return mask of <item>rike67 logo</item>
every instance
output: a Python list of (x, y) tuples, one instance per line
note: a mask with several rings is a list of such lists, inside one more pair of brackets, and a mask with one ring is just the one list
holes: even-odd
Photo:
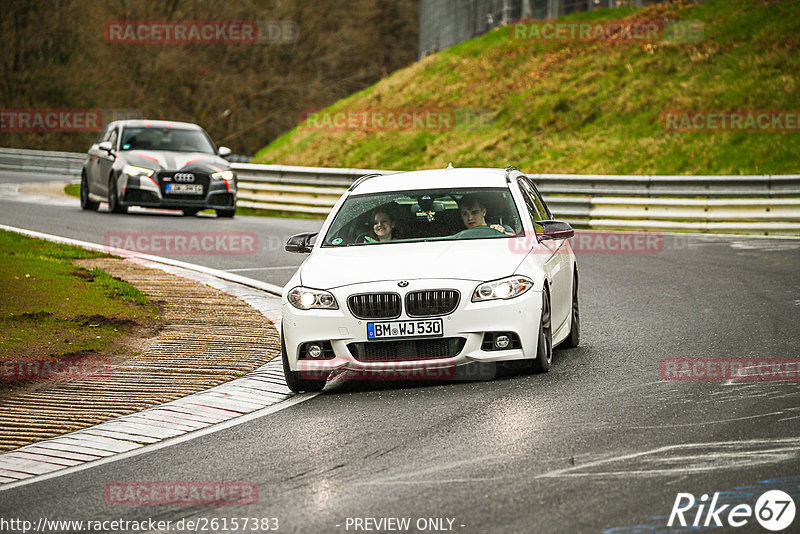
[(757, 500), (754, 507), (749, 504), (725, 504), (719, 505), (720, 493), (715, 492), (709, 503), (709, 497), (706, 493), (697, 501), (694, 495), (689, 493), (679, 493), (673, 505), (667, 526), (680, 526), (707, 527), (712, 526), (721, 527), (725, 524), (734, 528), (752, 524), (753, 518), (764, 528), (771, 531), (781, 531), (790, 526), (795, 518), (796, 508), (793, 498), (788, 494), (780, 490), (770, 490), (761, 495)]

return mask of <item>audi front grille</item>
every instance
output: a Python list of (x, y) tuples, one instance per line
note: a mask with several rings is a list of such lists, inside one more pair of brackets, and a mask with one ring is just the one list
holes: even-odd
[(401, 299), (398, 293), (369, 293), (353, 295), (348, 298), (348, 307), (351, 313), (356, 317), (360, 319), (391, 319), (399, 317), (401, 313)]
[(446, 315), (452, 313), (457, 307), (460, 300), (460, 294), (457, 290), (449, 289), (436, 289), (434, 290), (423, 290), (410, 292), (406, 295), (405, 300), (406, 312), (409, 317), (426, 317)]

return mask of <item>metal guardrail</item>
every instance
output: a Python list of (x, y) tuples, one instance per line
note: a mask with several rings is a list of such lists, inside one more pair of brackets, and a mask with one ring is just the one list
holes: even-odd
[[(618, 228), (651, 230), (775, 234), (800, 235), (800, 175), (747, 176), (626, 176), (549, 174), (528, 174), (536, 183), (554, 214), (578, 227), (604, 229)], [(239, 205), (259, 209), (325, 216), (354, 179), (368, 173), (389, 174), (397, 171), (242, 164), (234, 164), (239, 180)]]
[(0, 148), (0, 169), (15, 171), (30, 171), (49, 172), (71, 176), (80, 176), (82, 166), (88, 155), (77, 153), (33, 150), (5, 148)]
[[(611, 229), (615, 228), (669, 231), (685, 231), (800, 235), (800, 175), (733, 176), (630, 176), (552, 174), (528, 174), (536, 183), (554, 214), (580, 228)], [(232, 167), (237, 172), (239, 189), (239, 206), (272, 211), (324, 217), (354, 179), (368, 173), (389, 174), (401, 171), (290, 166), (233, 163)], [(82, 154), (0, 148), (0, 169), (31, 170), (78, 176), (86, 156)]]

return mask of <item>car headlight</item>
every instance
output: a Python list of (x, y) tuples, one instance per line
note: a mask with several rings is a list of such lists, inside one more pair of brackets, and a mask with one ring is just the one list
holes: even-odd
[(211, 177), (213, 178), (222, 179), (228, 181), (232, 180), (234, 179), (234, 175), (233, 171), (229, 170), (224, 170), (226, 171), (220, 171), (212, 174)]
[(511, 299), (523, 294), (533, 287), (533, 281), (526, 277), (522, 276), (514, 276), (495, 281), (486, 282), (479, 285), (473, 292), (472, 301), (476, 302), (500, 299)]
[(130, 176), (145, 176), (150, 177), (155, 171), (151, 169), (129, 165), (125, 165), (122, 170), (123, 173)]
[(334, 296), (330, 293), (326, 291), (307, 288), (298, 286), (292, 289), (288, 294), (288, 301), (295, 307), (302, 310), (315, 309), (338, 309), (338, 305)]

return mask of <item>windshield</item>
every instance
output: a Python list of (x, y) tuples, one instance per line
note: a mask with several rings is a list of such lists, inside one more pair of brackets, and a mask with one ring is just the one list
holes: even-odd
[(123, 130), (121, 150), (151, 150), (164, 151), (216, 153), (215, 148), (205, 133), (200, 130), (195, 130), (168, 128), (129, 127)]
[(520, 234), (523, 230), (518, 212), (510, 192), (507, 188), (461, 188), (453, 189), (417, 190), (375, 194), (350, 196), (340, 208), (323, 240), (323, 247), (357, 246), (419, 241), (490, 238), (507, 238)]

